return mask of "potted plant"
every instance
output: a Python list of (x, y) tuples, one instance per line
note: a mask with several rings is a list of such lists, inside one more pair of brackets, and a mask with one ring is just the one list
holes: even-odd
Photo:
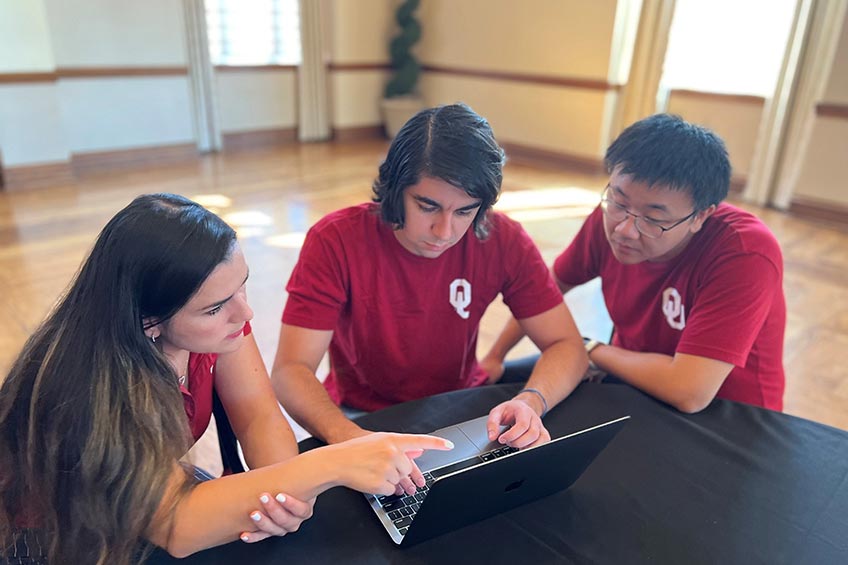
[(384, 122), (387, 135), (391, 138), (395, 136), (404, 123), (425, 106), (415, 89), (420, 73), (420, 66), (411, 49), (421, 38), (421, 27), (414, 14), (419, 5), (419, 0), (405, 0), (399, 4), (395, 15), (400, 31), (392, 40), (389, 47), (392, 67), (394, 71), (393, 76), (386, 86), (382, 103)]

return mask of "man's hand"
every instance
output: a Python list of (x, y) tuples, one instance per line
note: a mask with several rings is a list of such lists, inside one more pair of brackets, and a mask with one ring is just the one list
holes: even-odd
[(487, 384), (495, 384), (500, 380), (504, 372), (504, 363), (503, 359), (498, 358), (490, 354), (486, 356), (479, 361), (479, 366), (487, 373)]
[(297, 531), (302, 523), (313, 515), (314, 498), (305, 502), (280, 493), (273, 497), (268, 493), (262, 493), (259, 498), (262, 506), (262, 511), (256, 510), (251, 513), (250, 517), (256, 525), (257, 530), (252, 532), (243, 532), (239, 538), (246, 543), (253, 543), (267, 538), (271, 536), (282, 536)]
[[(500, 404), (491, 410), (487, 424), (489, 439), (519, 449), (533, 446), (548, 442), (551, 438), (549, 433), (544, 426), (537, 412), (527, 403), (519, 399), (513, 399)], [(500, 426), (509, 426), (508, 430), (500, 434)]]

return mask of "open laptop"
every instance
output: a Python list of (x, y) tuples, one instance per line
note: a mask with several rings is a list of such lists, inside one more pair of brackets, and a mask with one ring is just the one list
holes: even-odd
[(487, 439), (487, 415), (435, 431), (434, 435), (451, 440), (456, 447), (450, 451), (428, 451), (415, 460), (428, 483), (413, 495), (385, 496), (366, 494), (366, 498), (393, 541), (400, 546), (409, 546), (565, 489), (572, 485), (625, 424), (629, 416), (609, 421), (553, 440), (547, 443), (520, 451)]

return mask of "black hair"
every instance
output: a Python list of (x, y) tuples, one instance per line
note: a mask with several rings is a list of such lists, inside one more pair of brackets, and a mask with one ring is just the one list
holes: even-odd
[(425, 177), (437, 178), (461, 189), (470, 196), (481, 200), (481, 205), (473, 221), (474, 234), (482, 240), (488, 235), (487, 214), (500, 195), (505, 154), (496, 141), (489, 123), (465, 104), (459, 103), (422, 110), (406, 122), (390, 145), (385, 161), (380, 165), (378, 178), (373, 183), (373, 200), (380, 204), (381, 218), (401, 230), (405, 222), (404, 191)]
[(727, 197), (730, 181), (731, 167), (724, 142), (713, 132), (703, 127), (686, 122), (679, 115), (657, 114), (636, 122), (625, 129), (608, 148), (605, 157), (605, 166), (609, 175), (617, 171), (622, 174), (631, 175), (634, 181), (643, 182), (649, 185), (687, 192), (691, 196), (696, 213), (718, 204)]

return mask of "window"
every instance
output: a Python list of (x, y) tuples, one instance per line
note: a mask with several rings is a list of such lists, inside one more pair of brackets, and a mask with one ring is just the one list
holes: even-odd
[(300, 30), (298, 0), (205, 0), (208, 37), (212, 65), (298, 65), (301, 61)]
[(680, 89), (771, 97), (779, 74), (796, 5), (795, 0), (677, 0), (670, 33), (662, 80), (661, 90)]

